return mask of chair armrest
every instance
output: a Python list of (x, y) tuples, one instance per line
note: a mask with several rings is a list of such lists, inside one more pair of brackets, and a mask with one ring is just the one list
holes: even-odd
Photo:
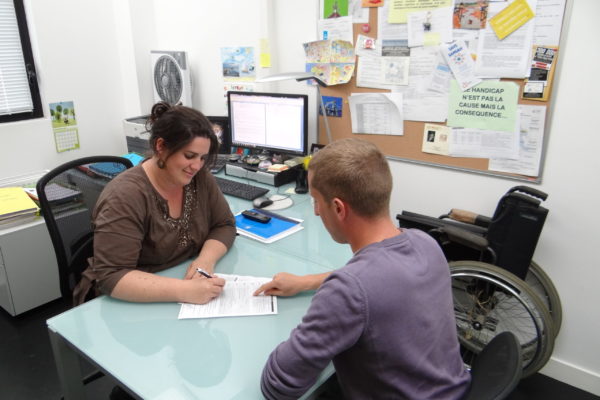
[(482, 236), (463, 229), (451, 226), (445, 226), (438, 229), (446, 235), (448, 240), (452, 242), (460, 244), (479, 251), (484, 252), (488, 250), (489, 244), (488, 240)]
[(454, 208), (446, 215), (451, 219), (462, 222), (487, 228), (492, 220), (489, 217), (477, 214), (473, 212), (465, 210)]

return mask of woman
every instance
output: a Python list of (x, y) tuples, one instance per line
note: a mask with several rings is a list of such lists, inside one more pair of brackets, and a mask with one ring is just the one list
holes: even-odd
[[(149, 121), (151, 134), (150, 145), (153, 155), (142, 163), (120, 174), (107, 185), (99, 197), (92, 217), (94, 228), (94, 255), (88, 260), (89, 264), (74, 292), (75, 304), (81, 304), (89, 294), (105, 293), (119, 299), (136, 302), (185, 302), (203, 304), (220, 294), (225, 283), (223, 279), (215, 278), (208, 279), (195, 271), (198, 267), (212, 275), (216, 263), (232, 245), (235, 237), (235, 222), (229, 207), (208, 169), (218, 150), (218, 142), (211, 124), (202, 113), (187, 107), (158, 103), (153, 106)], [(193, 257), (183, 280), (159, 276), (153, 273), (179, 264)]]

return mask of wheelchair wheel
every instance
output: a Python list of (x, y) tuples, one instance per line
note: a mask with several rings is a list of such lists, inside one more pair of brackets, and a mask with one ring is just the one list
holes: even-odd
[(538, 264), (532, 261), (524, 281), (536, 292), (547, 307), (553, 322), (555, 338), (558, 335), (562, 321), (562, 310), (560, 298), (556, 289), (550, 278), (548, 276)]
[(469, 355), (478, 354), (499, 332), (510, 331), (516, 335), (521, 344), (523, 359), (523, 377), (529, 376), (543, 367), (551, 355), (554, 345), (554, 332), (553, 323), (546, 307), (535, 292), (522, 280), (504, 269), (486, 263), (465, 260), (450, 263), (453, 297), (458, 337), (463, 349), (463, 360), (469, 365)]

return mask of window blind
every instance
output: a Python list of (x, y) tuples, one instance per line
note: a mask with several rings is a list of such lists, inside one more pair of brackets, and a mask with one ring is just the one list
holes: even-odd
[(33, 109), (33, 105), (21, 43), (18, 24), (13, 0), (0, 0), (0, 115), (7, 115), (25, 112), (31, 112)]

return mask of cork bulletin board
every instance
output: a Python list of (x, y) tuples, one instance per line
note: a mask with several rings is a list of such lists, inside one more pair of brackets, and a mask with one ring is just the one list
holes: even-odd
[[(522, 94), (526, 79), (501, 79), (501, 81), (513, 81), (519, 86), (518, 104), (527, 104), (546, 107), (542, 152), (538, 176), (529, 176), (512, 173), (489, 170), (489, 159), (485, 158), (456, 157), (427, 153), (422, 151), (424, 127), (428, 122), (404, 120), (404, 134), (400, 136), (394, 135), (356, 134), (352, 132), (350, 109), (348, 102), (349, 96), (354, 93), (371, 93), (390, 92), (390, 90), (361, 87), (356, 87), (356, 71), (349, 83), (321, 88), (322, 96), (342, 97), (342, 117), (327, 117), (333, 140), (349, 137), (357, 137), (375, 143), (390, 159), (464, 171), (535, 183), (540, 183), (542, 174), (545, 149), (547, 145), (549, 128), (552, 112), (552, 94), (550, 90), (545, 101), (538, 101), (523, 99)], [(377, 8), (371, 8), (369, 15), (370, 32), (365, 34), (377, 39)], [(322, 116), (319, 116), (319, 143), (327, 143), (326, 131)], [(565, 28), (565, 23), (570, 6), (567, 0), (563, 16), (561, 34), (561, 45), (564, 40)], [(560, 45), (554, 56), (552, 75), (556, 75), (559, 69), (560, 51)], [(362, 24), (354, 24), (353, 29), (355, 44), (358, 34), (365, 35), (361, 30)], [(443, 122), (430, 122), (437, 125), (447, 125)], [(550, 76), (551, 81), (556, 80), (556, 76)]]

